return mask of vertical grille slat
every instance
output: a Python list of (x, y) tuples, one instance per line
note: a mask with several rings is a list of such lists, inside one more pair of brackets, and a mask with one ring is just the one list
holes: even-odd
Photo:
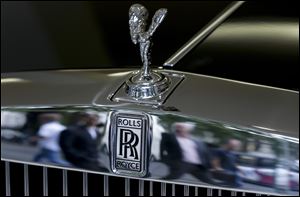
[[(125, 187), (125, 196), (146, 196), (144, 195), (154, 196), (158, 195), (165, 196), (197, 196), (201, 195), (214, 196), (220, 196), (224, 195), (229, 196), (267, 196), (259, 193), (250, 193), (227, 190), (207, 188), (201, 188), (201, 187), (177, 184), (172, 184), (161, 182), (132, 179), (130, 178), (122, 178), (113, 176), (96, 174), (84, 172), (78, 172), (66, 170), (61, 170), (53, 168), (33, 166), (26, 164), (21, 164), (5, 161), (1, 162), (2, 167), (3, 181), (5, 181), (5, 195), (8, 196), (15, 195), (34, 196), (39, 195), (37, 196), (61, 195), (66, 196), (80, 193), (84, 196), (88, 196), (89, 194), (104, 194), (104, 196), (124, 195), (124, 190), (120, 189), (116, 189), (115, 185), (121, 186)], [(23, 180), (20, 181), (18, 176), (11, 176), (11, 172), (18, 174), (23, 174)], [(82, 187), (75, 187), (79, 184), (82, 184)]]
[(175, 196), (176, 195), (176, 191), (175, 184), (172, 184), (172, 196)]
[(24, 164), (24, 196), (29, 196), (29, 180), (28, 165), (26, 164)]
[(11, 196), (11, 192), (10, 179), (10, 163), (6, 161), (5, 164), (5, 184), (6, 192), (6, 196)]
[(213, 190), (209, 188), (207, 188), (207, 196), (212, 196), (213, 194)]
[(68, 177), (67, 170), (63, 170), (63, 196), (68, 196)]
[(104, 196), (109, 196), (109, 176), (105, 175), (104, 178)]
[(151, 180), (149, 183), (149, 196), (153, 196), (153, 183)]
[(83, 175), (83, 196), (88, 196), (88, 173), (84, 172), (82, 173)]
[(48, 171), (47, 167), (43, 167), (43, 196), (48, 196)]
[(222, 190), (219, 189), (218, 192), (218, 196), (222, 196)]
[(130, 180), (131, 179), (127, 178), (125, 180), (125, 196), (130, 196)]
[(144, 196), (144, 181), (143, 180), (139, 180), (139, 196)]
[(184, 189), (184, 196), (189, 196), (189, 186), (186, 186), (185, 184)]
[(161, 183), (161, 196), (166, 196), (166, 183)]
[(195, 187), (195, 196), (198, 196), (198, 187)]

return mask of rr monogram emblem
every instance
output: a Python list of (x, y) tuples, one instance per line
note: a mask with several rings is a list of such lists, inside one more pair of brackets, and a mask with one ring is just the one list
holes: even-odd
[(120, 145), (119, 154), (117, 155), (123, 156), (126, 160), (128, 153), (128, 151), (130, 151), (130, 155), (128, 156), (132, 157), (137, 160), (139, 159), (136, 147), (138, 145), (139, 141), (138, 135), (133, 132), (132, 130), (126, 129), (120, 129)]
[(148, 146), (150, 145), (148, 136), (151, 134), (150, 126), (150, 116), (141, 113), (135, 114), (114, 112), (111, 117), (110, 142), (111, 161), (112, 171), (118, 174), (135, 176), (142, 177), (147, 174), (148, 166), (148, 150), (150, 150)]

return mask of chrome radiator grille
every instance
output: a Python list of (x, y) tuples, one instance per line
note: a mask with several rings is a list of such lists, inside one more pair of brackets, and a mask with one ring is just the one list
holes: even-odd
[(204, 188), (183, 185), (179, 185), (147, 181), (125, 178), (80, 172), (36, 166), (5, 161), (1, 161), (2, 187), (5, 185), (5, 189), (0, 190), (5, 193), (6, 196), (42, 196), (55, 195), (64, 196), (81, 195), (86, 196), (90, 195), (109, 196), (119, 195), (132, 196), (204, 196), (262, 196), (259, 194), (255, 194)]

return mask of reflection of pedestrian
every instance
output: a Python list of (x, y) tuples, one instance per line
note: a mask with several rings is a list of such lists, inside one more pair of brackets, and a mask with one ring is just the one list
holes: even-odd
[(99, 139), (100, 136), (97, 130), (97, 126), (99, 117), (97, 114), (91, 114), (85, 113), (87, 114), (82, 114), (76, 125), (69, 128), (63, 131), (60, 136), (60, 145), (62, 149), (66, 159), (75, 166), (86, 169), (95, 170), (100, 170), (98, 158), (98, 153), (97, 146), (100, 140)]
[(233, 177), (233, 183), (235, 187), (240, 187), (242, 184), (241, 178), (239, 175), (239, 171), (237, 165), (237, 158), (233, 151), (235, 151), (239, 149), (241, 145), (240, 141), (235, 139), (229, 139), (224, 143), (223, 147), (217, 150), (216, 151), (214, 157), (212, 161), (213, 169), (218, 171), (220, 172), (224, 172), (223, 177), (228, 176)]
[(162, 133), (161, 150), (161, 157), (164, 162), (168, 165), (170, 170), (169, 175), (166, 176), (165, 179), (175, 179), (180, 177), (185, 173), (189, 173), (195, 176), (201, 180), (211, 184), (211, 181), (208, 170), (209, 166), (209, 154), (208, 150), (206, 146), (200, 139), (196, 139), (191, 136), (190, 133), (194, 128), (194, 124), (185, 122), (183, 123), (174, 123), (172, 127), (174, 132), (172, 133)]
[(277, 192), (285, 192), (289, 190), (290, 189), (289, 186), (290, 181), (289, 174), (290, 174), (288, 166), (289, 166), (289, 164), (283, 160), (279, 160), (274, 170), (274, 186)]
[(60, 134), (65, 128), (59, 121), (62, 117), (58, 114), (52, 113), (49, 113), (45, 114), (41, 114), (38, 118), (41, 124), (41, 125), (37, 134), (38, 134), (37, 139), (39, 143), (40, 148), (41, 148), (39, 153), (34, 157), (34, 162), (39, 162), (43, 160), (47, 160), (53, 163), (62, 164), (62, 165), (66, 165), (67, 163), (62, 160), (60, 152), (61, 151), (60, 147), (58, 143), (58, 139)]

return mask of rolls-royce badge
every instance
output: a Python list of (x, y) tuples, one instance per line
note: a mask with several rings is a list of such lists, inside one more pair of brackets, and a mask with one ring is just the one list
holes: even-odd
[(112, 171), (117, 174), (133, 176), (138, 177), (143, 177), (147, 175), (148, 171), (148, 163), (150, 147), (151, 131), (150, 126), (151, 122), (151, 118), (148, 114), (133, 112), (119, 112), (113, 112), (111, 116), (112, 119), (110, 133), (110, 145), (111, 163)]

